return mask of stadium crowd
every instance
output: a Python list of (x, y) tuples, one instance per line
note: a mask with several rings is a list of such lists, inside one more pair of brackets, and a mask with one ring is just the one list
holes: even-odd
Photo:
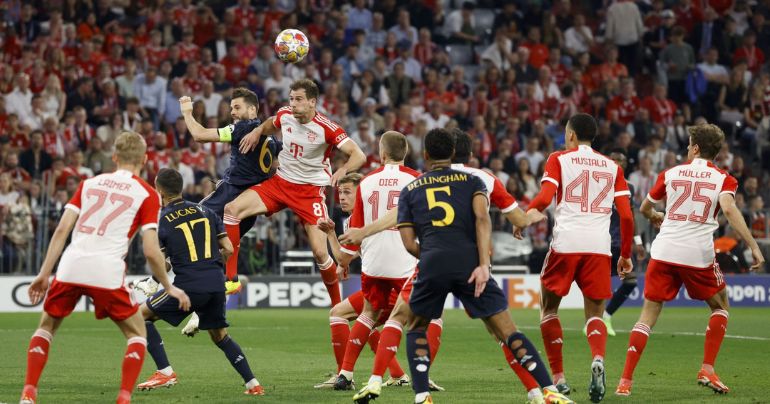
[[(575, 112), (588, 112), (601, 121), (595, 148), (605, 152), (622, 148), (629, 157), (625, 175), (635, 188), (634, 203), (639, 205), (660, 172), (681, 162), (688, 143), (686, 125), (704, 120), (721, 125), (729, 140), (716, 161), (740, 181), (737, 199), (756, 238), (768, 236), (766, 201), (770, 199), (770, 23), (770, 0), (511, 1), (401, 0), (286, 0), (205, 2), (149, 0), (85, 0), (31, 1), (9, 0), (1, 3), (2, 20), (0, 74), (0, 193), (2, 245), (0, 272), (19, 272), (43, 247), (61, 210), (81, 179), (111, 170), (113, 141), (122, 130), (133, 130), (144, 136), (150, 148), (145, 175), (150, 182), (161, 167), (173, 167), (183, 174), (187, 198), (198, 201), (210, 192), (229, 162), (229, 145), (194, 143), (181, 115), (178, 99), (183, 95), (193, 96), (195, 119), (209, 128), (230, 125), (229, 91), (236, 86), (248, 87), (260, 96), (260, 119), (269, 117), (286, 104), (290, 82), (307, 76), (320, 84), (319, 110), (341, 124), (368, 155), (366, 170), (379, 166), (377, 136), (389, 129), (406, 134), (412, 148), (408, 165), (422, 170), (422, 137), (433, 127), (460, 127), (474, 137), (474, 165), (495, 173), (524, 207), (537, 194), (546, 156), (562, 146), (565, 120)], [(277, 61), (271, 43), (283, 28), (298, 28), (310, 36), (311, 52), (303, 62), (293, 65)], [(535, 257), (544, 255), (550, 238), (548, 222), (528, 230)], [(729, 228), (718, 234), (717, 248), (743, 259), (743, 248)], [(261, 226), (257, 242), (288, 248), (301, 243), (300, 235), (281, 241), (268, 226)], [(651, 242), (651, 230), (643, 231), (646, 243)], [(529, 265), (538, 272), (536, 258)], [(648, 226), (639, 216), (637, 226)]]

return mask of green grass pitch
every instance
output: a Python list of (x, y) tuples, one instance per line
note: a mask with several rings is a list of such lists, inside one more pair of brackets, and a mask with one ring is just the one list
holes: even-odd
[[(335, 368), (330, 345), (327, 312), (323, 310), (234, 310), (228, 314), (233, 338), (242, 346), (257, 377), (266, 388), (265, 397), (244, 397), (240, 378), (204, 333), (190, 339), (164, 323), (159, 323), (159, 330), (164, 339), (169, 358), (179, 377), (179, 384), (169, 389), (134, 393), (135, 403), (229, 403), (244, 402), (283, 403), (351, 403), (352, 392), (320, 391), (311, 388)], [(695, 377), (702, 359), (703, 335), (708, 317), (707, 308), (666, 308), (637, 369), (632, 397), (617, 397), (612, 394), (621, 373), (628, 339), (627, 331), (609, 338), (607, 350), (608, 393), (605, 403), (768, 403), (770, 399), (764, 389), (770, 370), (768, 366), (770, 333), (767, 309), (732, 309), (726, 338), (717, 362), (718, 373), (731, 390), (728, 396), (718, 396), (696, 385)], [(47, 366), (41, 380), (39, 399), (41, 403), (114, 403), (119, 383), (120, 363), (125, 346), (124, 340), (117, 328), (107, 320), (96, 322), (91, 313), (77, 313), (66, 320), (55, 338)], [(431, 371), (431, 377), (448, 390), (434, 394), (436, 403), (524, 403), (527, 395), (506, 364), (500, 349), (486, 333), (481, 322), (468, 319), (461, 310), (446, 311), (441, 349)], [(1, 361), (0, 366), (0, 402), (17, 402), (23, 383), (27, 344), (38, 320), (38, 314), (0, 314)], [(560, 314), (565, 331), (565, 370), (574, 391), (571, 398), (581, 403), (586, 402), (590, 360), (587, 342), (582, 334), (583, 313), (577, 310), (563, 310)], [(533, 310), (516, 310), (511, 313), (526, 334), (542, 349), (537, 312)], [(377, 403), (410, 403), (412, 399), (411, 388), (385, 388)], [(638, 317), (639, 308), (622, 308), (615, 316), (614, 323), (616, 330), (629, 330)], [(358, 385), (368, 380), (374, 354), (366, 347), (356, 369)], [(148, 354), (139, 382), (147, 378), (155, 368)], [(402, 341), (402, 348), (398, 355), (403, 367), (408, 370)]]

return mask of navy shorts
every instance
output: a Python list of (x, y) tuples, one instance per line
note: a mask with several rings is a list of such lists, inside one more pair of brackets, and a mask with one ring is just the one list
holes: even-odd
[(474, 295), (475, 284), (468, 284), (470, 273), (453, 275), (447, 274), (439, 274), (431, 276), (424, 275), (424, 269), (420, 265), (420, 270), (413, 284), (413, 289), (409, 302), (411, 310), (417, 315), (424, 318), (433, 319), (441, 317), (447, 296), (450, 292), (461, 301), (468, 315), (472, 318), (486, 318), (506, 310), (508, 306), (508, 302), (503, 292), (494, 279), (490, 278), (483, 292), (477, 299)]
[[(201, 205), (214, 211), (220, 218), (223, 218), (225, 205), (238, 197), (243, 191), (247, 190), (251, 186), (236, 186), (221, 180), (217, 184), (215, 190), (200, 202)], [(253, 216), (243, 219), (240, 223), (240, 233), (241, 237), (251, 229), (256, 221), (257, 217)]]
[(225, 313), (225, 307), (226, 299), (224, 291), (203, 293), (197, 292), (186, 292), (191, 302), (191, 310), (186, 312), (179, 309), (179, 303), (177, 299), (170, 296), (164, 290), (160, 290), (147, 300), (148, 307), (161, 319), (174, 326), (177, 326), (194, 311), (199, 317), (199, 328), (203, 330), (227, 328), (229, 325), (226, 320)]

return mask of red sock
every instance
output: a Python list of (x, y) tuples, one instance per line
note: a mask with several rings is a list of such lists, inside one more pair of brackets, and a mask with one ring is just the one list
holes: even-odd
[(30, 340), (27, 356), (27, 369), (25, 381), (25, 391), (28, 390), (27, 385), (36, 390), (40, 377), (47, 361), (51, 341), (53, 336), (48, 331), (41, 329), (37, 329)]
[(381, 334), (378, 329), (372, 329), (370, 332), (368, 340), (368, 344), (373, 353), (377, 354), (376, 353), (380, 338)]
[(348, 321), (346, 319), (338, 317), (329, 317), (330, 324), (332, 345), (337, 367), (337, 374), (340, 371), (345, 354), (346, 347), (350, 332)]
[(319, 266), (321, 277), (326, 287), (328, 293), (331, 299), (331, 305), (332, 307), (341, 302), (341, 295), (338, 277), (336, 272), (337, 268), (336, 264), (331, 257), (330, 257), (326, 263), (322, 264), (318, 264)]
[(427, 329), (427, 336), (429, 344), (430, 354), (430, 363), (433, 364), (441, 343), (441, 336), (443, 329), (443, 320), (439, 318), (431, 321)]
[(226, 265), (226, 280), (236, 280), (238, 272), (238, 259), (240, 243), (240, 220), (233, 216), (225, 214), (223, 220), (224, 225), (228, 238), (233, 246), (233, 254), (228, 259)]
[(629, 340), (629, 347), (627, 351), (626, 359), (622, 377), (623, 379), (632, 380), (633, 374), (636, 366), (642, 354), (648, 340), (651, 329), (646, 325), (642, 323), (636, 323), (632, 330)]
[[(374, 364), (372, 371), (372, 375), (378, 376), (382, 377), (389, 366), (395, 359), (396, 353), (399, 347), (402, 335), (402, 325), (395, 321), (389, 320), (385, 324), (383, 328), (375, 357)], [(391, 368), (391, 376), (396, 377), (393, 373)]]
[(713, 367), (722, 342), (725, 334), (729, 316), (728, 312), (724, 310), (718, 309), (711, 314), (705, 337), (703, 364)]
[(586, 327), (586, 332), (588, 341), (593, 359), (604, 359), (606, 349), (607, 333), (607, 329), (603, 320), (598, 317), (592, 317), (587, 320)]
[(540, 327), (543, 340), (550, 367), (555, 379), (557, 375), (563, 375), (563, 358), (562, 354), (563, 342), (563, 334), (562, 329), (558, 315), (554, 314), (548, 314), (541, 321)]
[(525, 387), (528, 392), (533, 389), (540, 388), (537, 382), (527, 370), (522, 367), (516, 359), (513, 353), (507, 345), (501, 342), (500, 345), (504, 353), (506, 359), (509, 365), (519, 379)]
[(345, 354), (341, 370), (346, 371), (353, 372), (357, 360), (362, 350), (364, 345), (369, 338), (374, 322), (374, 321), (363, 315), (360, 315), (353, 325), (345, 352)]
[(133, 337), (128, 339), (126, 353), (123, 360), (122, 368), (121, 393), (126, 392), (130, 395), (131, 392), (141, 371), (146, 350), (147, 340), (143, 337)]

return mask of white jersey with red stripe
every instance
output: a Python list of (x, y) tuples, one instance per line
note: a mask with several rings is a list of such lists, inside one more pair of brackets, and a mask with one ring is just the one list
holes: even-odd
[(631, 196), (621, 168), (611, 159), (595, 151), (587, 145), (580, 145), (579, 148), (552, 153), (547, 160), (542, 181), (549, 181), (557, 186), (555, 221), (551, 250), (560, 253), (569, 253), (611, 255), (611, 237), (609, 231), (612, 208), (616, 196)]
[(338, 147), (350, 140), (343, 128), (318, 112), (309, 123), (302, 124), (292, 115), (290, 106), (279, 109), (273, 121), (274, 127), (281, 129), (283, 146), (278, 156), (279, 166), (276, 174), (290, 182), (300, 184), (309, 184), (321, 186), (327, 186), (331, 184), (332, 171), (330, 161), (330, 157), (334, 146)]
[(160, 199), (158, 193), (142, 179), (125, 170), (119, 170), (112, 173), (100, 175), (83, 181), (65, 208), (78, 213), (79, 217), (73, 230), (71, 242), (62, 255), (56, 274), (58, 281), (109, 289), (116, 289), (124, 285), (125, 265), (124, 259), (128, 251), (130, 241), (138, 229), (157, 229), (160, 206)]
[(518, 204), (513, 196), (507, 192), (506, 188), (496, 176), (484, 170), (472, 167), (465, 166), (464, 164), (452, 164), (451, 168), (458, 171), (465, 172), (480, 178), (483, 182), (487, 190), (487, 195), (490, 203), (499, 209), (505, 214), (516, 208)]
[(659, 232), (652, 244), (650, 253), (653, 259), (680, 265), (701, 268), (706, 268), (714, 262), (713, 234), (719, 227), (716, 217), (719, 210), (719, 196), (723, 194), (735, 194), (738, 184), (736, 179), (709, 161), (697, 158), (689, 162), (661, 172), (647, 197), (650, 201), (655, 203), (666, 200), (666, 213)]
[[(357, 188), (356, 201), (350, 219), (349, 227), (360, 228), (375, 221), (388, 211), (397, 207), (400, 193), (405, 186), (415, 180), (420, 174), (416, 171), (402, 165), (386, 164), (364, 177)], [(362, 272), (369, 276), (383, 278), (405, 278), (410, 276), (417, 264), (417, 259), (406, 250), (397, 229), (392, 228), (365, 238), (362, 242), (360, 248), (362, 263)], [(342, 248), (343, 252), (353, 255), (359, 250), (357, 246), (347, 245)]]

